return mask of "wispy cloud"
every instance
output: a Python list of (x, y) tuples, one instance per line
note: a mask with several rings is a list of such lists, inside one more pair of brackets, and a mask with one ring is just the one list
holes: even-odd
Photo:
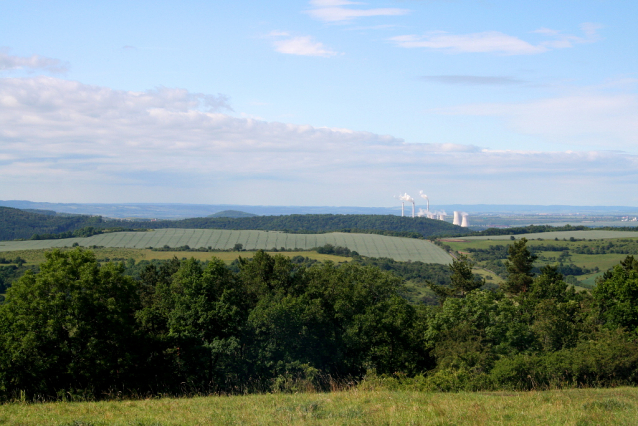
[(391, 16), (404, 15), (410, 12), (408, 9), (392, 8), (372, 8), (358, 7), (361, 5), (365, 5), (365, 3), (359, 2), (354, 2), (342, 0), (314, 0), (309, 3), (315, 8), (306, 11), (310, 16), (318, 20), (326, 22), (344, 22), (351, 21), (357, 18), (379, 16)]
[(486, 76), (464, 75), (434, 75), (432, 76), (422, 76), (418, 78), (424, 81), (444, 84), (455, 85), (482, 86), (508, 86), (526, 84), (523, 80), (505, 76)]
[(67, 71), (67, 66), (63, 64), (60, 60), (51, 58), (44, 57), (37, 55), (33, 55), (29, 57), (10, 55), (8, 49), (0, 49), (0, 71), (9, 70), (31, 70), (29, 71), (42, 70), (54, 73), (62, 73)]
[[(3, 183), (0, 194), (4, 199), (27, 196), (44, 200), (125, 201), (221, 202), (312, 205), (320, 198), (332, 200), (335, 205), (387, 205), (386, 199), (399, 188), (421, 181), (441, 194), (453, 194), (457, 202), (501, 202), (505, 193), (510, 203), (526, 203), (531, 196), (544, 203), (578, 203), (578, 191), (573, 191), (574, 182), (587, 187), (589, 195), (598, 197), (599, 202), (613, 202), (608, 190), (611, 185), (630, 195), (638, 177), (638, 156), (606, 151), (566, 152), (494, 151), (474, 146), (440, 143), (408, 143), (395, 137), (348, 129), (323, 128), (236, 117), (223, 113), (229, 107), (225, 97), (191, 93), (181, 89), (162, 88), (143, 92), (121, 91), (48, 77), (0, 80), (0, 173)], [(571, 116), (561, 115), (553, 120), (574, 118), (587, 109), (582, 98), (534, 104), (534, 112), (549, 107), (545, 115), (527, 117), (521, 125), (540, 123), (563, 108), (581, 105)], [(524, 115), (526, 105), (508, 116), (507, 105), (494, 105), (483, 112), (477, 105), (437, 113), (501, 115), (515, 119)], [(628, 107), (622, 123), (636, 116), (636, 99), (607, 99), (607, 107), (591, 109), (584, 119), (591, 119), (591, 111), (613, 113)], [(574, 131), (581, 121), (565, 127)], [(605, 126), (617, 126), (620, 121), (611, 121)], [(203, 102), (208, 103), (209, 112), (202, 109)], [(548, 194), (545, 188), (551, 185), (553, 191)], [(626, 202), (638, 203), (633, 197)]]
[(395, 45), (405, 48), (422, 48), (443, 51), (453, 53), (494, 53), (508, 55), (525, 55), (542, 53), (552, 49), (570, 48), (579, 43), (590, 43), (598, 40), (597, 29), (601, 27), (594, 24), (584, 24), (580, 26), (587, 37), (581, 37), (563, 34), (559, 31), (543, 28), (533, 32), (553, 39), (533, 44), (517, 37), (494, 31), (455, 35), (442, 31), (435, 31), (422, 35), (402, 35), (389, 38)]
[(541, 137), (545, 140), (554, 143), (576, 145), (597, 149), (612, 149), (638, 152), (638, 111), (638, 95), (631, 93), (609, 93), (592, 90), (587, 90), (582, 92), (553, 97), (522, 103), (494, 103), (465, 105), (431, 110), (431, 112), (443, 114), (500, 117), (511, 128), (517, 132)]
[(339, 53), (326, 47), (323, 43), (317, 42), (310, 36), (294, 36), (286, 32), (278, 31), (272, 31), (269, 35), (273, 40), (272, 42), (277, 52), (287, 54), (309, 56), (332, 57)]

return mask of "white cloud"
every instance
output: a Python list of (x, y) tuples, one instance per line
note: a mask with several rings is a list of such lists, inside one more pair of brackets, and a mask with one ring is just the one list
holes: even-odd
[(434, 82), (443, 84), (456, 85), (481, 86), (501, 86), (520, 85), (526, 83), (523, 81), (512, 77), (502, 76), (487, 76), (465, 75), (434, 75), (430, 76), (422, 76), (418, 79), (428, 82)]
[(602, 93), (595, 91), (587, 91), (580, 93), (564, 95), (522, 103), (505, 103), (477, 104), (430, 110), (437, 113), (456, 115), (490, 116), (501, 117), (514, 131), (539, 136), (552, 143), (578, 145), (596, 149), (616, 149), (638, 153), (638, 95), (631, 93)]
[[(541, 203), (577, 204), (574, 182), (587, 187), (587, 193), (613, 203), (610, 186), (633, 195), (638, 174), (638, 157), (615, 152), (536, 152), (490, 151), (475, 146), (431, 143), (407, 143), (397, 138), (348, 129), (324, 128), (235, 117), (219, 112), (228, 107), (225, 97), (192, 94), (184, 90), (164, 88), (145, 92), (120, 91), (47, 77), (0, 80), (0, 199), (25, 198), (53, 201), (226, 202), (258, 204), (335, 205), (389, 205), (391, 195), (418, 183), (433, 200), (447, 198), (447, 202), (526, 202), (532, 195)], [(205, 98), (212, 110), (207, 112), (200, 109)]]
[(9, 56), (8, 49), (0, 49), (0, 71), (13, 70), (43, 70), (54, 73), (61, 73), (66, 72), (67, 67), (58, 60), (37, 55), (33, 55), (29, 57), (25, 57), (10, 55)]
[(413, 35), (402, 35), (389, 38), (395, 45), (405, 48), (423, 48), (444, 51), (454, 53), (495, 53), (509, 55), (525, 55), (542, 53), (552, 49), (569, 48), (580, 43), (591, 43), (598, 39), (596, 30), (601, 27), (594, 24), (584, 24), (580, 27), (585, 32), (586, 38), (563, 34), (559, 31), (543, 28), (533, 32), (554, 39), (543, 41), (537, 44), (532, 44), (517, 37), (494, 31), (455, 35), (440, 31), (434, 31), (421, 36)]
[(353, 20), (357, 18), (379, 16), (391, 16), (404, 15), (410, 12), (409, 10), (397, 8), (353, 8), (348, 6), (366, 4), (359, 2), (354, 2), (342, 0), (314, 0), (309, 3), (315, 7), (305, 12), (317, 20), (328, 22), (345, 22)]
[(338, 53), (326, 47), (323, 43), (317, 42), (310, 36), (293, 36), (286, 32), (278, 31), (273, 31), (268, 35), (274, 39), (273, 42), (276, 52), (295, 55), (310, 56), (331, 57), (337, 55)]

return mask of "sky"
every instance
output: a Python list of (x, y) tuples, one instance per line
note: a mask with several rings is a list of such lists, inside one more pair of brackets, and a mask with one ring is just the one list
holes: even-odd
[(453, 0), (169, 1), (72, 1), (0, 0), (0, 199), (84, 203), (166, 203), (381, 207), (399, 205), (398, 195), (407, 193), (423, 204), (419, 190), (428, 195), (431, 204), (638, 205), (638, 2), (627, 0)]

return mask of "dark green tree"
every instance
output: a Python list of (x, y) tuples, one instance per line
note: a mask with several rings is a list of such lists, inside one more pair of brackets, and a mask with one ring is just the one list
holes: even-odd
[(435, 293), (440, 298), (441, 302), (448, 297), (465, 297), (467, 293), (480, 288), (485, 284), (485, 280), (474, 274), (472, 270), (474, 263), (466, 255), (459, 254), (449, 267), (451, 272), (450, 279), (451, 283), (450, 286), (438, 285), (430, 282), (428, 285)]
[(598, 309), (598, 313), (600, 320), (606, 327), (611, 328), (625, 327), (628, 331), (638, 332), (638, 264), (632, 256), (627, 256), (627, 258), (618, 265), (614, 267), (612, 271), (606, 272), (603, 277), (597, 284), (592, 293)]
[(196, 259), (186, 260), (172, 278), (171, 289), (173, 300), (172, 310), (168, 314), (168, 326), (169, 336), (173, 338), (173, 344), (180, 348), (178, 362), (179, 373), (190, 387), (211, 391), (221, 391), (226, 386), (238, 385), (240, 379), (238, 375), (243, 356), (242, 351), (242, 334), (248, 311), (247, 301), (243, 286), (220, 259), (213, 258), (204, 269)]
[(532, 254), (526, 246), (527, 242), (527, 238), (522, 238), (509, 246), (508, 253), (508, 258), (506, 265), (508, 275), (505, 283), (502, 287), (506, 293), (515, 294), (524, 293), (528, 291), (533, 282), (533, 278), (534, 274), (532, 273), (533, 263), (538, 257)]
[(65, 253), (58, 250), (48, 253), (39, 273), (35, 274), (29, 271), (9, 289), (6, 302), (0, 306), (0, 388), (9, 393), (23, 391), (29, 396), (39, 395), (50, 396), (61, 390), (81, 389), (95, 395), (110, 389), (122, 388), (128, 386), (135, 387), (136, 367), (138, 360), (136, 356), (137, 341), (134, 313), (139, 307), (139, 297), (132, 279), (123, 275), (123, 266), (111, 263), (100, 266), (92, 252), (76, 249)]

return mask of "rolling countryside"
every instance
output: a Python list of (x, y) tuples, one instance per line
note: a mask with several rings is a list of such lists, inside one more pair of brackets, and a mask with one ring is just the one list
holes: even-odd
[(98, 246), (145, 249), (151, 247), (160, 248), (166, 246), (173, 248), (188, 246), (192, 248), (211, 248), (215, 250), (230, 250), (237, 244), (242, 244), (244, 250), (269, 250), (273, 248), (298, 249), (307, 250), (327, 244), (346, 247), (364, 256), (373, 257), (385, 257), (400, 261), (419, 261), (427, 263), (450, 264), (452, 259), (445, 251), (426, 240), (368, 234), (335, 233), (317, 234), (291, 234), (280, 232), (233, 230), (193, 229), (161, 229), (147, 232), (120, 232), (96, 235), (91, 237), (50, 240), (6, 241), (0, 242), (0, 252), (53, 248), (70, 247), (75, 244), (84, 247)]

